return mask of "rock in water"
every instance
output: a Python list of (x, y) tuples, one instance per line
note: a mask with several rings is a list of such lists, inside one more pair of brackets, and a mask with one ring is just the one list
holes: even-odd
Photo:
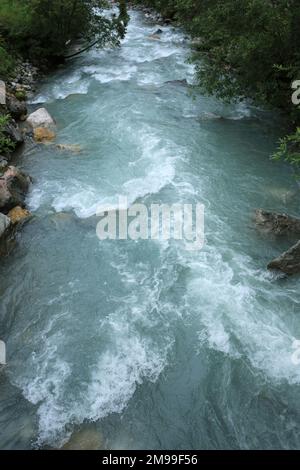
[(82, 149), (81, 149), (80, 145), (74, 144), (60, 144), (56, 145), (57, 149), (62, 150), (60, 151), (65, 151), (75, 153), (80, 153)]
[(36, 111), (28, 116), (26, 122), (31, 125), (33, 129), (40, 128), (51, 128), (55, 127), (55, 122), (49, 113), (45, 108), (41, 108)]
[(161, 39), (160, 36), (161, 35), (153, 34), (147, 37), (151, 40), (159, 40)]
[(279, 270), (289, 275), (293, 274), (300, 273), (300, 240), (286, 252), (285, 252), (279, 257), (275, 259), (268, 264), (268, 269), (273, 270)]
[(51, 130), (47, 128), (43, 127), (39, 127), (34, 129), (34, 137), (35, 141), (39, 143), (43, 143), (50, 142), (54, 140), (56, 136), (54, 132)]
[(181, 79), (183, 80), (176, 80), (166, 81), (165, 84), (176, 85), (184, 86), (188, 86), (188, 83), (186, 79)]
[(26, 194), (29, 188), (31, 181), (29, 177), (17, 168), (13, 166), (9, 166), (4, 173), (0, 179), (0, 210), (6, 213), (12, 209), (17, 206), (23, 206), (25, 201)]
[(275, 235), (279, 235), (300, 234), (300, 219), (295, 218), (284, 214), (279, 214), (265, 211), (261, 209), (257, 209), (255, 213), (255, 223), (259, 229), (266, 233), (274, 233)]
[(6, 363), (6, 347), (4, 342), (0, 340), (0, 365), (5, 365)]
[(28, 219), (31, 215), (31, 213), (27, 210), (19, 206), (18, 206), (14, 208), (8, 213), (8, 216), (10, 220), (13, 225), (20, 224), (18, 223), (23, 222)]
[(11, 223), (9, 218), (5, 215), (1, 213), (0, 214), (0, 240), (5, 233), (8, 228), (9, 228), (10, 224)]
[(102, 437), (100, 433), (93, 429), (87, 429), (77, 432), (73, 433), (70, 439), (62, 448), (62, 450), (99, 450), (103, 448)]

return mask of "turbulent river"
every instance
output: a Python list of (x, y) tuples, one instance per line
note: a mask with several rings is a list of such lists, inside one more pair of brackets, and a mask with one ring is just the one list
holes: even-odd
[[(42, 82), (30, 108), (45, 106), (57, 121), (57, 143), (80, 145), (81, 153), (60, 150), (54, 145), (30, 148), (22, 158), (22, 164), (35, 181), (27, 202), (35, 218), (24, 227), (11, 256), (0, 261), (0, 337), (7, 343), (8, 365), (0, 371), (0, 448), (61, 447), (73, 434), (97, 440), (99, 448), (118, 449), (179, 449), (300, 448), (300, 366), (292, 362), (293, 340), (300, 339), (299, 282), (298, 277), (284, 278), (267, 272), (266, 263), (290, 245), (290, 241), (263, 236), (255, 230), (251, 215), (257, 206), (296, 215), (300, 207), (296, 184), (288, 166), (270, 161), (269, 156), (280, 133), (280, 124), (274, 116), (245, 104), (226, 106), (215, 99), (191, 93), (188, 87), (172, 81), (185, 79), (192, 84), (194, 71), (188, 61), (189, 45), (183, 33), (171, 27), (164, 27), (160, 42), (148, 38), (159, 26), (147, 22), (142, 13), (132, 11), (129, 29), (121, 48), (114, 50), (90, 50)], [(120, 240), (100, 241), (96, 235), (95, 209), (99, 203), (114, 202), (118, 194), (126, 195), (130, 203), (203, 203), (205, 207), (205, 247), (199, 252), (189, 252), (180, 241)]]

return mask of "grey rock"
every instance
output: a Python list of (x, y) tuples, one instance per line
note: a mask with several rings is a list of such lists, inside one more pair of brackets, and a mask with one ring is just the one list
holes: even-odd
[(17, 123), (12, 119), (6, 126), (4, 130), (4, 134), (9, 138), (18, 146), (24, 143), (24, 138), (18, 127)]
[(25, 202), (25, 198), (29, 188), (31, 181), (27, 175), (17, 168), (13, 166), (9, 166), (4, 173), (0, 178), (0, 210), (5, 213), (17, 206), (23, 207)]
[(29, 115), (26, 121), (27, 123), (31, 125), (33, 129), (40, 128), (38, 127), (52, 128), (55, 126), (55, 122), (51, 116), (45, 108), (40, 108), (33, 113)]
[(0, 366), (6, 365), (6, 346), (4, 342), (5, 341), (0, 340)]
[(300, 239), (298, 242), (280, 256), (272, 261), (268, 265), (268, 269), (273, 270), (279, 270), (285, 273), (290, 275), (300, 273)]
[(19, 119), (27, 115), (27, 107), (25, 102), (24, 101), (20, 101), (16, 98), (13, 96), (8, 96), (6, 101), (6, 105), (8, 109), (9, 112), (13, 118), (18, 120)]
[(188, 86), (188, 83), (186, 79), (181, 79), (183, 80), (176, 80), (166, 81), (165, 84), (175, 85), (184, 86)]
[(0, 214), (0, 240), (5, 234), (5, 233), (9, 227), (11, 222), (10, 223), (10, 219), (5, 215), (1, 213)]
[(0, 155), (0, 174), (1, 174), (3, 170), (7, 168), (8, 164), (8, 162), (6, 158)]
[(255, 221), (257, 228), (266, 233), (274, 233), (275, 235), (279, 235), (300, 234), (300, 219), (289, 216), (285, 214), (279, 214), (265, 211), (261, 209), (257, 209), (255, 213)]

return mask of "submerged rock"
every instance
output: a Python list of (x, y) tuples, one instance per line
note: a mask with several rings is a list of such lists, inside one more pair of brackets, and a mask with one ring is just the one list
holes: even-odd
[(17, 168), (13, 166), (9, 166), (4, 173), (0, 179), (0, 210), (6, 213), (12, 209), (17, 206), (23, 206), (25, 201), (26, 194), (29, 188), (31, 181), (27, 175)]
[(73, 433), (70, 439), (62, 448), (62, 450), (99, 450), (103, 448), (102, 436), (97, 430), (93, 429), (86, 429)]
[(275, 235), (279, 235), (300, 234), (300, 219), (295, 218), (284, 214), (279, 214), (265, 211), (261, 209), (257, 209), (255, 213), (255, 222), (258, 228), (265, 233), (274, 233)]
[(45, 127), (37, 127), (39, 128), (35, 128), (34, 130), (33, 137), (34, 135), (34, 140), (39, 143), (43, 143), (50, 142), (54, 140), (56, 136), (55, 132)]
[(268, 187), (264, 187), (264, 190), (274, 199), (286, 204), (294, 198), (298, 194), (297, 190), (292, 190), (288, 188), (275, 186), (266, 186)]
[(30, 124), (33, 129), (40, 128), (51, 128), (55, 127), (55, 122), (54, 120), (49, 113), (45, 108), (41, 108), (29, 115), (26, 121), (29, 125)]
[(268, 265), (268, 269), (273, 270), (279, 270), (289, 275), (293, 274), (300, 273), (300, 239), (295, 245), (285, 252), (280, 256), (272, 261)]
[(31, 217), (31, 213), (27, 210), (19, 206), (17, 206), (8, 212), (8, 217), (13, 225), (20, 224), (18, 223), (23, 222), (26, 220), (30, 217)]
[(188, 83), (186, 79), (181, 79), (183, 80), (176, 80), (166, 81), (165, 84), (176, 85), (184, 86), (188, 86)]
[(75, 144), (59, 144), (55, 146), (58, 148), (56, 149), (63, 151), (68, 151), (74, 153), (80, 153), (82, 149), (81, 148), (79, 145)]
[(161, 40), (160, 35), (156, 34), (150, 34), (152, 35), (148, 36), (148, 39), (153, 40)]

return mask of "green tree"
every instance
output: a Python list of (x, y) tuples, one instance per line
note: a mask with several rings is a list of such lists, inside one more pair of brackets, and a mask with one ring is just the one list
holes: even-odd
[[(214, 95), (226, 101), (251, 99), (257, 104), (278, 109), (285, 114), (291, 130), (300, 126), (300, 109), (291, 102), (292, 91), (291, 84), (294, 80), (300, 79), (300, 0), (173, 0), (147, 0), (146, 4), (158, 9), (164, 15), (171, 9), (174, 17), (196, 40), (191, 60), (196, 64), (198, 83), (203, 92)], [(293, 132), (291, 137), (294, 141), (298, 134)], [(290, 158), (295, 162), (295, 153)], [(138, 4), (144, 1), (136, 0)], [(288, 158), (286, 152), (284, 158)]]
[(62, 58), (66, 53), (67, 45), (79, 40), (87, 42), (92, 41), (100, 47), (107, 45), (117, 46), (120, 40), (124, 37), (128, 20), (125, 2), (120, 2), (120, 15), (108, 17), (102, 13), (107, 4), (106, 0), (1, 0), (0, 7), (0, 35), (10, 47), (8, 51), (16, 51), (32, 60), (36, 60), (45, 58), (51, 61)]

